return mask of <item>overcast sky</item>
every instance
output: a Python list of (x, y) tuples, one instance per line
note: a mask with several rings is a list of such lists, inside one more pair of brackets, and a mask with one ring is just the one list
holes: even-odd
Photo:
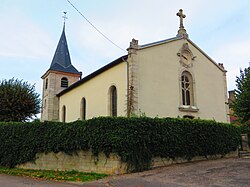
[[(175, 15), (181, 7), (186, 15), (184, 25), (189, 35), (189, 38), (195, 43), (217, 63), (223, 63), (227, 72), (228, 89), (231, 90), (235, 88), (235, 80), (241, 68), (245, 68), (249, 66), (250, 56), (250, 15), (249, 11), (250, 5), (250, 0), (242, 0), (238, 1), (232, 0), (212, 0), (208, 1), (194, 0), (180, 0), (176, 1), (166, 0), (128, 0), (124, 1), (110, 0), (70, 0), (93, 24), (115, 43), (125, 50), (128, 46), (132, 38), (138, 39), (140, 45), (157, 41), (169, 38), (176, 36), (180, 19)], [(0, 79), (8, 79), (13, 77), (24, 80), (36, 85), (37, 92), (41, 94), (42, 84), (41, 76), (48, 70), (61, 34), (63, 26), (63, 12), (67, 11), (66, 29), (66, 33), (72, 64), (80, 71), (82, 71), (84, 76), (96, 70), (106, 64), (126, 53), (110, 43), (91, 27), (66, 0), (0, 0), (0, 24)]]

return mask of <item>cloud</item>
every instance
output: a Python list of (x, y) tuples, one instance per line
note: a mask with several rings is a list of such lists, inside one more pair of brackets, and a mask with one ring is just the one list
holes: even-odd
[[(179, 20), (175, 13), (182, 7), (187, 16), (184, 22), (184, 24), (191, 38), (195, 39), (196, 44), (209, 54), (213, 59), (219, 63), (223, 63), (228, 72), (227, 74), (228, 84), (231, 89), (235, 87), (235, 78), (241, 66), (248, 62), (248, 56), (249, 42), (243, 38), (239, 38), (236, 33), (243, 32), (237, 27), (236, 29), (230, 21), (235, 20), (238, 22), (239, 17), (244, 17), (240, 12), (246, 6), (248, 2), (244, 0), (240, 3), (230, 0), (225, 3), (225, 1), (202, 1), (196, 0), (181, 2), (174, 2), (163, 0), (152, 1), (146, 0), (140, 0), (136, 1), (130, 1), (114, 3), (113, 7), (102, 11), (85, 11), (85, 16), (107, 36), (113, 41), (124, 49), (128, 47), (132, 38), (139, 39), (139, 45), (173, 37), (177, 34)], [(79, 20), (72, 28), (78, 28), (73, 31), (73, 40), (76, 48), (81, 49), (82, 53), (77, 59), (83, 59), (81, 63), (86, 63), (86, 65), (82, 65), (83, 69), (88, 71), (94, 70), (108, 62), (106, 59), (112, 60), (126, 53), (121, 51), (107, 41), (98, 33), (84, 20)], [(78, 8), (83, 11), (89, 9), (79, 4)]]
[(53, 43), (52, 45), (52, 40), (47, 32), (40, 26), (21, 14), (18, 13), (11, 16), (7, 15), (3, 15), (1, 19), (0, 38), (1, 43), (0, 48), (0, 57), (21, 58), (49, 58), (48, 54), (51, 54)]
[(250, 43), (250, 39), (245, 39), (241, 37), (239, 37), (232, 40), (228, 41), (221, 44), (214, 48), (212, 55), (216, 59), (221, 63), (224, 63), (224, 65), (228, 72), (227, 75), (228, 83), (228, 87), (229, 89), (233, 89), (235, 88), (235, 84), (236, 76), (240, 74), (239, 73), (240, 69), (243, 69), (247, 67), (250, 60), (249, 53)]

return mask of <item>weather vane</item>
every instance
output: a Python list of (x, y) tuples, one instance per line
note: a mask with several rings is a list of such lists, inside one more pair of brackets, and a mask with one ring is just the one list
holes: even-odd
[(66, 12), (62, 12), (65, 14), (62, 16), (64, 19), (64, 26), (67, 18), (68, 19), (66, 15), (68, 13)]

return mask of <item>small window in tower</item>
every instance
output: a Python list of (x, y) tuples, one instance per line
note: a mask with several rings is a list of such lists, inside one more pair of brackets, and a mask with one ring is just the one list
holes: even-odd
[(65, 77), (64, 76), (61, 80), (61, 87), (65, 87), (64, 88), (68, 87), (68, 79)]
[(48, 79), (46, 79), (45, 82), (45, 89), (49, 88), (48, 87)]

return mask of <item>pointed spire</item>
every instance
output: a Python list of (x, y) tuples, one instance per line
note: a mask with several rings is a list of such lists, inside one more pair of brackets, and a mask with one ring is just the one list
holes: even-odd
[(52, 61), (51, 63), (50, 70), (53, 70), (67, 72), (72, 73), (81, 74), (71, 63), (70, 55), (69, 52), (66, 38), (65, 31), (65, 24), (66, 14), (64, 11), (65, 16), (64, 17), (63, 16), (64, 20), (63, 30), (58, 44)]

